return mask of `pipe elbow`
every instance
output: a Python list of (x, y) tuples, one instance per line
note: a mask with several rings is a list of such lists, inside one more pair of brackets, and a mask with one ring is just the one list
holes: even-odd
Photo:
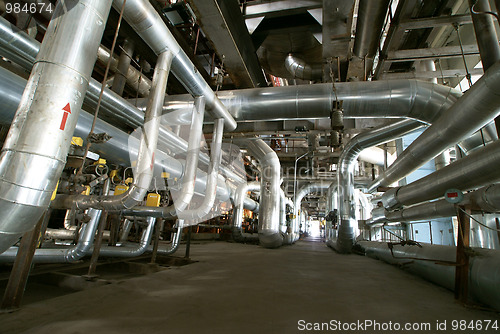
[(266, 248), (277, 248), (283, 245), (283, 237), (279, 231), (267, 230), (263, 230), (259, 232), (259, 241), (262, 246)]

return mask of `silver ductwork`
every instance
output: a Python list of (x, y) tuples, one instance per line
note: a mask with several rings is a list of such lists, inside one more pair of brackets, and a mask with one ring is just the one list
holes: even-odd
[(321, 80), (323, 73), (323, 64), (308, 64), (303, 60), (289, 53), (285, 59), (285, 63), (284, 65), (288, 72), (295, 78), (312, 81), (317, 80)]
[[(5, 19), (0, 17), (0, 54), (9, 55), (13, 61), (17, 62), (26, 69), (30, 70), (40, 47), (40, 43), (29, 36), (25, 33), (14, 27)], [(104, 89), (102, 99), (99, 115), (106, 119), (118, 120), (125, 125), (135, 128), (140, 127), (144, 122), (144, 111), (147, 105), (147, 99), (142, 101), (143, 111), (139, 110), (132, 104), (126, 101), (115, 93), (108, 89)], [(159, 136), (160, 142), (165, 145), (174, 153), (183, 152), (187, 151), (188, 143), (164, 127), (160, 127), (160, 132)], [(4, 106), (9, 107), (2, 110), (1, 120), (8, 124), (10, 123), (18, 104), (12, 105), (17, 99), (15, 97), (21, 93), (16, 94), (11, 87), (2, 85), (2, 92), (10, 91), (10, 93), (1, 95), (3, 103), (6, 98), (9, 102)], [(90, 108), (95, 109), (99, 99), (102, 84), (91, 78), (84, 101)], [(225, 166), (221, 166), (221, 171), (228, 177), (233, 179), (237, 183), (244, 182), (243, 178)], [(202, 163), (208, 166), (210, 160), (208, 156), (202, 153), (199, 158)], [(190, 124), (193, 102), (188, 109), (189, 114), (186, 124)], [(5, 71), (5, 75), (1, 76), (7, 79), (15, 74)], [(116, 161), (125, 164), (131, 163), (128, 158)], [(88, 135), (88, 129), (87, 133), (80, 136), (84, 138)], [(1, 85), (5, 82), (0, 81)], [(19, 85), (13, 86), (17, 88)], [(192, 96), (188, 97), (192, 100)]]
[(53, 205), (61, 205), (72, 208), (73, 202), (78, 209), (97, 208), (103, 210), (118, 210), (132, 208), (143, 200), (149, 188), (154, 174), (155, 156), (158, 139), (161, 114), (161, 108), (164, 99), (172, 57), (172, 53), (167, 51), (159, 55), (157, 60), (149, 102), (146, 111), (144, 124), (137, 155), (137, 160), (134, 170), (134, 182), (124, 194), (117, 196), (107, 196), (109, 195), (97, 196), (73, 195), (72, 196), (58, 195)]
[(412, 120), (402, 120), (393, 124), (387, 125), (361, 133), (350, 140), (345, 146), (339, 158), (338, 167), (337, 179), (339, 195), (339, 225), (337, 235), (337, 239), (329, 241), (329, 245), (333, 246), (334, 249), (341, 253), (350, 253), (355, 241), (357, 228), (356, 213), (356, 205), (354, 183), (354, 169), (360, 152), (366, 148), (378, 145), (395, 139), (405, 135), (423, 126), (420, 122)]
[(297, 240), (300, 233), (300, 220), (301, 222), (300, 216), (302, 211), (301, 208), (301, 203), (304, 197), (310, 193), (317, 192), (321, 192), (328, 189), (331, 185), (331, 183), (316, 182), (318, 183), (311, 183), (307, 184), (299, 189), (295, 196), (294, 201), (294, 213), (293, 226), (292, 230), (296, 235)]
[(448, 189), (455, 188), (463, 191), (468, 190), (500, 181), (500, 170), (498, 167), (498, 156), (500, 153), (500, 142), (496, 141), (441, 169), (408, 185), (391, 189), (382, 196), (382, 201), (385, 208), (393, 209), (430, 200), (443, 196)]
[[(385, 220), (395, 222), (411, 222), (447, 217), (451, 217), (456, 215), (457, 211), (455, 204), (449, 202), (443, 199), (431, 202), (423, 203), (394, 211), (385, 211)], [(481, 188), (477, 190), (464, 195), (464, 199), (459, 205), (470, 205), (475, 210), (479, 210), (484, 213), (500, 213), (500, 184), (493, 184)]]
[[(344, 118), (413, 118), (430, 124), (443, 112), (456, 102), (462, 93), (452, 88), (427, 82), (415, 80), (390, 80), (386, 81), (340, 82), (335, 84), (338, 100), (343, 101)], [(267, 121), (278, 120), (330, 118), (332, 103), (336, 100), (331, 83), (322, 84), (246, 89), (219, 92), (218, 96), (237, 121)], [(173, 124), (187, 124), (189, 120), (187, 112), (192, 104), (192, 98), (188, 95), (177, 95), (167, 97), (163, 113), (169, 113), (169, 122)], [(139, 100), (138, 107), (144, 106), (144, 100)]]
[[(219, 171), (219, 167), (222, 155), (222, 140), (224, 124), (224, 119), (216, 119), (212, 138), (211, 153), (211, 158), (207, 174), (206, 187), (202, 202), (196, 209), (182, 210), (176, 214), (184, 220), (201, 219), (209, 213), (213, 206), (216, 198), (216, 194)], [(194, 153), (198, 158), (199, 154), (199, 151)], [(193, 183), (193, 192), (194, 190), (194, 181)], [(177, 202), (176, 204), (176, 210), (177, 208)]]
[(259, 224), (259, 240), (261, 245), (267, 248), (273, 248), (280, 247), (283, 243), (283, 237), (280, 230), (280, 222), (279, 218), (280, 214), (280, 162), (275, 151), (270, 148), (262, 139), (249, 140), (248, 147), (249, 152), (259, 161), (261, 170), (260, 189)]
[(207, 109), (212, 114), (214, 118), (224, 118), (226, 127), (230, 131), (234, 130), (237, 126), (236, 122), (225, 107), (221, 102), (185, 53), (181, 48), (159, 15), (151, 4), (146, 0), (113, 0), (113, 6), (119, 11), (124, 5), (124, 18), (154, 52), (158, 55), (168, 50), (173, 53), (172, 72), (190, 93), (195, 97), (203, 96), (205, 98)]
[[(64, 3), (59, 3), (55, 8), (54, 18), (49, 25), (42, 45), (0, 156), (0, 213), (3, 217), (0, 221), (0, 254), (16, 242), (22, 234), (32, 229), (48, 206), (52, 195), (65, 163), (71, 140), (95, 61), (97, 51), (105, 26), (111, 4), (110, 0), (99, 1), (95, 0), (69, 0)], [(64, 12), (64, 5), (74, 1), (74, 9)]]
[(140, 96), (145, 96), (149, 95), (152, 83), (150, 79), (139, 71), (133, 66), (129, 66), (125, 69), (118, 69), (119, 60), (127, 54), (131, 57), (130, 51), (134, 49), (127, 48), (124, 44), (124, 49), (129, 52), (123, 52), (118, 59), (115, 55), (111, 56), (110, 51), (103, 46), (99, 47), (97, 55), (98, 61), (106, 65), (111, 59), (110, 70), (116, 73), (113, 82), (113, 86), (116, 81), (116, 76), (119, 72), (123, 76), (127, 84), (138, 92)]
[[(384, 261), (391, 264), (402, 265), (408, 271), (446, 288), (453, 291), (455, 287), (455, 267), (445, 263), (456, 263), (456, 247), (452, 246), (446, 246), (422, 244), (421, 247), (415, 246), (406, 246), (394, 245), (392, 252), (386, 243), (362, 241), (357, 243), (364, 249), (367, 256)], [(478, 248), (473, 248), (470, 253), (469, 264), (469, 280), (468, 289), (471, 297), (477, 301), (490, 306), (500, 311), (500, 287), (498, 277), (500, 277), (500, 252)]]
[(447, 110), (402, 153), (391, 166), (387, 169), (370, 185), (369, 190), (374, 191), (380, 186), (388, 186), (409, 174), (445, 150), (482, 128), (500, 114), (500, 94), (497, 88), (500, 84), (500, 63), (495, 63), (452, 107)]
[(239, 184), (235, 191), (234, 202), (233, 224), (232, 233), (233, 239), (238, 242), (243, 242), (251, 240), (257, 240), (259, 236), (246, 233), (242, 232), (242, 225), (244, 204), (244, 200), (248, 191), (255, 191), (260, 190), (260, 182), (253, 181), (255, 182), (243, 183)]
[(145, 253), (152, 239), (156, 218), (148, 217), (146, 220), (146, 226), (142, 232), (141, 238), (139, 243), (124, 243), (120, 246), (102, 246), (99, 252), (99, 256), (110, 257), (136, 257), (141, 255)]
[(359, 3), (355, 39), (353, 49), (353, 54), (362, 59), (363, 57), (372, 58), (375, 56), (380, 38), (382, 34), (382, 30), (386, 15), (388, 11), (390, 0), (379, 0), (375, 1), (369, 0), (360, 0)]
[[(70, 263), (78, 261), (88, 254), (91, 254), (94, 240), (99, 223), (102, 211), (101, 210), (89, 209), (87, 213), (91, 220), (85, 224), (80, 232), (79, 239), (76, 245), (72, 247), (64, 249), (50, 249), (42, 248), (36, 249), (33, 259), (33, 263)], [(9, 263), (14, 261), (17, 255), (18, 247), (12, 247), (0, 255), (0, 262), (5, 262)]]

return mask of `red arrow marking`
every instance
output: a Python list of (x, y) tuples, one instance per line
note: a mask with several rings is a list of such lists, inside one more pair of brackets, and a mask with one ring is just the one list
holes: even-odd
[(153, 170), (154, 166), (155, 156), (155, 152), (153, 152), (152, 158), (150, 166), (150, 169)]
[(68, 117), (69, 114), (71, 114), (70, 104), (69, 103), (62, 109), (64, 112), (60, 126), (60, 130), (62, 130), (64, 131)]

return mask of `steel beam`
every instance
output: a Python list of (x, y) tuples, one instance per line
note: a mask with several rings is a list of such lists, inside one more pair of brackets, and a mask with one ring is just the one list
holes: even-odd
[[(392, 62), (411, 61), (427, 59), (461, 57), (462, 53), (460, 46), (446, 46), (448, 47), (430, 48), (418, 49), (398, 50), (389, 52), (387, 57), (386, 62)], [(478, 55), (479, 51), (477, 45), (463, 45), (463, 54), (467, 56), (468, 55)]]
[(227, 70), (233, 82), (237, 88), (243, 88), (266, 87), (267, 85), (251, 39), (246, 26), (238, 4), (234, 1), (210, 0), (188, 0), (197, 17), (198, 22), (206, 36), (213, 44), (219, 57), (224, 60), (224, 66)]
[(460, 25), (467, 24), (472, 24), (472, 19), (469, 13), (462, 15), (458, 15), (446, 16), (434, 17), (415, 19), (407, 19), (400, 22), (399, 28), (407, 30), (417, 29), (432, 28), (446, 26), (456, 24)]

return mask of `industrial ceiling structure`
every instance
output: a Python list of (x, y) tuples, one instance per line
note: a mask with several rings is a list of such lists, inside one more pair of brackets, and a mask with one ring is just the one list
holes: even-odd
[[(414, 251), (424, 243), (439, 243), (447, 257), (462, 246), (497, 249), (492, 257), (467, 257), (472, 271), (476, 272), (471, 293), (477, 300), (499, 310), (500, 286), (490, 284), (492, 277), (498, 277), (499, 247), (500, 178), (498, 133), (500, 104), (500, 47), (498, 41), (497, 1), (479, 0), (97, 0), (33, 0), (11, 1), (0, 1), (0, 93), (3, 148), (0, 163), (0, 262), (13, 263), (19, 253), (34, 263), (71, 263), (86, 257), (133, 257), (150, 252), (168, 255), (177, 251), (183, 227), (224, 224), (236, 242), (256, 241), (268, 249), (294, 243), (314, 226), (324, 227), (325, 244), (342, 254), (357, 251), (392, 262), (402, 261), (390, 256), (395, 249), (405, 258), (436, 258), (435, 248)], [(413, 270), (438, 283), (442, 268), (429, 273), (418, 260)], [(153, 239), (166, 229), (172, 232), (171, 243), (158, 248)], [(472, 242), (462, 240), (456, 231), (468, 230), (469, 217), (473, 217)], [(431, 227), (425, 236), (413, 225), (424, 221)], [(46, 231), (42, 249), (34, 249), (40, 230)], [(128, 243), (131, 229), (141, 236), (136, 243)], [(65, 247), (51, 247), (56, 240), (66, 240)], [(386, 247), (386, 239), (403, 244)], [(101, 247), (103, 234), (111, 241)]]

